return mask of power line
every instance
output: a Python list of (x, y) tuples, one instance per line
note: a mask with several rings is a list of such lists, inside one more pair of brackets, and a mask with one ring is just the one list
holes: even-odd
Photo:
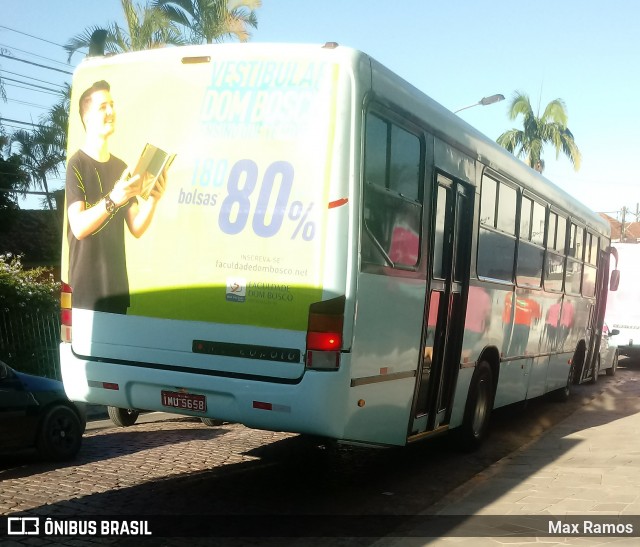
[(57, 68), (44, 65), (30, 61), (22, 59), (2, 53), (0, 53), (0, 57), (6, 58), (12, 60), (28, 64), (42, 68), (62, 73), (64, 74), (73, 75), (72, 72), (62, 70)]
[[(54, 89), (44, 87), (37, 84), (33, 84), (29, 82), (22, 81), (17, 79), (4, 77), (2, 81), (13, 82), (29, 86), (31, 87), (24, 87), (18, 86), (14, 84), (5, 84), (8, 86), (19, 87), (23, 89), (28, 89), (34, 91), (55, 95), (59, 95), (59, 91)], [(30, 89), (32, 88), (38, 88), (36, 89)]]
[(65, 84), (60, 84), (37, 78), (24, 74), (14, 72), (5, 70), (1, 70), (0, 73), (6, 74), (10, 74), (12, 75), (21, 77), (47, 84), (60, 87), (62, 91), (65, 87)]
[(30, 126), (43, 128), (46, 127), (40, 124), (35, 124), (31, 122), (25, 122), (18, 120), (8, 118), (0, 117), (0, 121), (5, 121), (13, 123), (16, 123), (24, 125), (28, 125)]
[(45, 109), (45, 110), (50, 108), (50, 106), (39, 105), (37, 104), (24, 101), (22, 101), (15, 99), (7, 98), (7, 101), (15, 103), (38, 108)]
[(30, 37), (50, 44), (58, 46), (64, 49), (64, 46), (60, 44), (41, 38), (21, 31), (2, 25), (0, 25), (0, 28), (3, 28), (10, 31)]
[(26, 129), (23, 127), (10, 124), (4, 124), (1, 126), (8, 128), (9, 128), (26, 131), (33, 131), (33, 129)]
[(10, 189), (0, 188), (0, 192), (15, 194), (21, 195), (25, 194), (30, 195), (42, 195), (46, 196), (49, 195), (53, 196), (56, 191), (45, 192), (43, 191), (25, 191), (18, 189)]
[(4, 44), (0, 44), (1, 48), (2, 47), (8, 48), (11, 52), (16, 51), (39, 58), (52, 62), (65, 66), (69, 66), (69, 63), (62, 62), (60, 61), (43, 56), (18, 48)]

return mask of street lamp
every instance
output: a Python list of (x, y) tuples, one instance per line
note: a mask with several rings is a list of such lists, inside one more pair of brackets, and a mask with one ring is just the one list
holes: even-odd
[(505, 99), (504, 95), (500, 94), (495, 94), (490, 96), (482, 98), (481, 100), (476, 103), (463, 107), (454, 111), (455, 114), (463, 110), (477, 106), (485, 106), (499, 102)]

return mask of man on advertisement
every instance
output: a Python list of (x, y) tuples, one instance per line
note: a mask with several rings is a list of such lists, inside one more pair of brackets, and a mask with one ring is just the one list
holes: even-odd
[(104, 80), (95, 83), (84, 91), (79, 101), (79, 114), (86, 132), (84, 144), (68, 161), (66, 179), (66, 193), (68, 224), (69, 262), (69, 282), (73, 290), (73, 307), (126, 315), (130, 302), (124, 238), (125, 223), (132, 236), (139, 238), (149, 227), (166, 186), (166, 169), (161, 173), (147, 200), (138, 200), (142, 190), (139, 174), (132, 176), (127, 164), (109, 152), (109, 139), (115, 131), (116, 114), (109, 84)]

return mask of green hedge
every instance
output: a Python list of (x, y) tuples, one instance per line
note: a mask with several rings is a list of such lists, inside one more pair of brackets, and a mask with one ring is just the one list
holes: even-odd
[(60, 283), (55, 281), (50, 270), (42, 267), (26, 270), (22, 266), (20, 257), (6, 253), (0, 255), (0, 359), (20, 371), (38, 375), (59, 378), (59, 358), (58, 354), (59, 332), (59, 297)]

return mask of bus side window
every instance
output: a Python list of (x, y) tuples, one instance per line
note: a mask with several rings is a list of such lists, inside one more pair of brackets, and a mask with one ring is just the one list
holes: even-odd
[(544, 286), (545, 290), (557, 292), (562, 292), (564, 287), (565, 265), (566, 231), (566, 218), (562, 217), (555, 213), (550, 212), (548, 218), (547, 245), (547, 251), (545, 259), (545, 265)]
[[(521, 200), (520, 217), (520, 226), (516, 272), (516, 281), (518, 285), (537, 288), (541, 287), (544, 258), (544, 250), (541, 244), (543, 240), (540, 236), (540, 212), (544, 213), (543, 206), (524, 195)], [(544, 234), (544, 219), (542, 225), (542, 234)]]
[(422, 145), (419, 137), (403, 128), (372, 113), (367, 113), (364, 154), (364, 221), (365, 227), (362, 244), (362, 261), (379, 265), (413, 267), (417, 265), (419, 259), (421, 223), (422, 219), (421, 186)]
[(586, 233), (586, 239), (583, 275), (582, 282), (582, 294), (586, 297), (591, 297), (595, 296), (596, 288), (596, 269), (598, 253), (598, 245), (599, 241), (598, 237), (590, 233)]
[(480, 230), (477, 257), (477, 271), (479, 276), (494, 279), (512, 282), (513, 276), (516, 238), (515, 240), (516, 228), (515, 215), (517, 199), (517, 194), (515, 189), (492, 178), (484, 175), (482, 179), (481, 196)]
[(584, 231), (582, 228), (571, 222), (569, 236), (569, 243), (567, 263), (565, 275), (565, 292), (574, 295), (579, 295), (581, 291), (581, 287), (583, 271)]

